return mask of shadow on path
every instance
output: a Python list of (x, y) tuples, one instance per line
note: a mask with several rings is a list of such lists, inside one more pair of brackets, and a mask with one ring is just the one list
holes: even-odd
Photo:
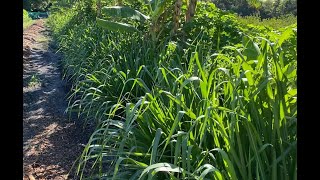
[(40, 19), (33, 25), (24, 32), (24, 54), (23, 91), (23, 159), (24, 179), (32, 179), (30, 176), (36, 179), (76, 179), (73, 174), (68, 174), (74, 162), (79, 156), (92, 131), (86, 128), (85, 132), (80, 124), (69, 120), (67, 116), (64, 112), (67, 107), (67, 87), (61, 76), (60, 70), (58, 66), (61, 56), (55, 53), (49, 45), (49, 40), (48, 31), (44, 25), (45, 19)]

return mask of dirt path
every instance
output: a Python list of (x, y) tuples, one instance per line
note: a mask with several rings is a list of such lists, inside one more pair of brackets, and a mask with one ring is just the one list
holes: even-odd
[(50, 41), (49, 36), (49, 32), (44, 24), (46, 20), (37, 20), (31, 27), (24, 31), (23, 36), (24, 55), (23, 90), (23, 159), (24, 179), (76, 179), (72, 174), (68, 174), (76, 158), (81, 154), (83, 147), (88, 138), (89, 132), (83, 132), (82, 126), (70, 121), (64, 112), (67, 106), (66, 96), (67, 90), (65, 83), (61, 79), (60, 71), (58, 65), (61, 58), (49, 45)]

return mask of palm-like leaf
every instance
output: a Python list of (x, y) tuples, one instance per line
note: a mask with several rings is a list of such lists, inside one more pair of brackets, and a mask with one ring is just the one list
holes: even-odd
[(136, 10), (129, 7), (117, 6), (112, 6), (108, 7), (103, 7), (102, 10), (103, 14), (112, 17), (129, 18), (138, 20), (143, 21), (150, 19), (149, 17)]
[(169, 0), (161, 0), (154, 2), (155, 4), (156, 2), (155, 7), (152, 13), (152, 18), (154, 21), (158, 20), (156, 19), (160, 17), (159, 16), (164, 12), (166, 5), (171, 1)]
[(97, 24), (103, 28), (107, 29), (108, 30), (114, 31), (127, 32), (131, 33), (134, 32), (138, 32), (140, 31), (133, 26), (129, 24), (124, 23), (114, 22), (98, 18), (97, 19)]
[[(117, 6), (111, 6), (109, 7), (103, 7), (102, 9), (102, 13), (107, 16), (117, 18), (129, 18), (138, 20), (143, 22), (149, 19), (149, 17), (145, 15), (140, 12), (129, 7)], [(97, 17), (97, 21), (98, 25), (106, 29), (113, 31), (127, 32), (131, 33), (134, 32), (138, 32), (140, 31), (133, 26), (133, 25), (125, 23), (111, 21), (98, 18)]]
[(261, 0), (247, 0), (248, 4), (253, 7), (257, 9), (257, 8), (261, 7)]

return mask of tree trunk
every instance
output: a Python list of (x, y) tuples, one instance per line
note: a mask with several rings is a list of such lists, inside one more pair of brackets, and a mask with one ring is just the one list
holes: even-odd
[(197, 0), (189, 0), (189, 3), (186, 15), (186, 22), (189, 22), (193, 17), (194, 16), (197, 2)]
[(101, 0), (97, 0), (97, 17), (100, 17), (101, 13)]
[(183, 0), (176, 0), (174, 10), (173, 22), (174, 24), (173, 32), (176, 32), (180, 26), (179, 22), (180, 18), (181, 11), (182, 1)]

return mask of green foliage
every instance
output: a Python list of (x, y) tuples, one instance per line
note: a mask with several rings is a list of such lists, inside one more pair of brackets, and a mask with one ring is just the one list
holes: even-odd
[(145, 15), (140, 12), (129, 7), (116, 6), (113, 6), (109, 7), (104, 7), (103, 6), (102, 11), (106, 16), (119, 17), (124, 18), (128, 18), (135, 19), (139, 21), (145, 21), (150, 18), (149, 17)]
[(115, 20), (124, 21), (124, 19), (131, 19), (128, 21), (132, 23), (132, 20), (136, 20), (142, 23), (143, 23), (150, 18), (140, 12), (129, 7), (115, 6), (111, 6), (109, 7), (103, 7), (102, 9), (103, 15), (104, 15), (106, 19), (111, 19), (109, 20), (108, 20), (97, 18), (97, 21), (98, 25), (108, 30), (112, 31), (129, 32), (127, 33), (139, 32), (139, 30), (129, 23), (124, 23), (113, 21)]
[(266, 26), (271, 28), (278, 29), (286, 27), (290, 25), (298, 23), (297, 22), (297, 17), (293, 15), (288, 14), (288, 15), (281, 16), (276, 18), (264, 19), (262, 19), (258, 16), (246, 16), (244, 17), (238, 16), (237, 19), (240, 23), (249, 25), (250, 24), (257, 26)]
[(297, 4), (296, 0), (263, 0), (253, 1), (249, 0), (245, 1), (241, 0), (212, 0), (212, 2), (216, 4), (219, 8), (235, 12), (241, 16), (253, 16), (259, 14), (259, 16), (263, 19), (276, 17), (288, 15), (288, 14), (297, 15)]
[(23, 30), (27, 29), (28, 27), (32, 25), (33, 21), (32, 20), (29, 16), (27, 11), (23, 9)]
[(109, 21), (97, 18), (97, 24), (102, 27), (109, 30), (113, 31), (126, 32), (137, 32), (138, 30), (133, 26), (128, 24), (116, 22)]
[(222, 11), (213, 4), (212, 3), (198, 2), (197, 8), (197, 12), (192, 21), (184, 26), (184, 29), (187, 35), (187, 39), (194, 39), (194, 37), (199, 36), (198, 42), (202, 41), (201, 42), (205, 45), (201, 47), (206, 51), (210, 49), (214, 50), (214, 52), (224, 46), (233, 44), (237, 44), (241, 42), (241, 34), (246, 30), (237, 20), (235, 15), (227, 12)]
[(47, 11), (48, 7), (49, 7), (50, 3), (51, 0), (23, 0), (23, 9), (26, 9), (28, 11)]
[[(149, 16), (146, 15), (137, 10), (124, 6), (107, 6), (102, 8), (102, 11), (107, 19), (107, 23), (112, 25), (110, 26), (105, 23), (105, 25), (101, 27), (111, 30), (120, 30), (123, 32), (134, 32), (139, 30), (134, 28), (134, 23), (141, 27), (147, 27), (145, 33), (151, 36), (154, 42), (158, 39), (157, 33), (161, 32), (163, 29), (162, 25), (165, 23), (158, 23), (161, 16), (167, 13), (166, 9), (170, 4), (173, 0), (162, 0), (160, 1), (148, 1), (146, 5), (147, 9), (147, 13)], [(101, 24), (102, 20), (101, 18), (98, 23)], [(132, 20), (139, 21), (136, 23)], [(127, 21), (125, 23), (122, 21)], [(164, 19), (162, 16), (162, 20)], [(112, 21), (110, 21), (113, 20), (113, 24)]]
[(297, 98), (296, 75), (296, 24), (285, 28), (274, 29), (268, 27), (241, 24), (236, 16), (222, 11), (210, 3), (198, 3), (195, 18), (183, 27), (185, 34), (175, 40), (160, 36), (158, 43), (154, 43), (151, 39), (138, 33), (122, 33), (115, 31), (105, 31), (98, 25), (95, 17), (88, 14), (81, 4), (54, 12), (49, 18), (49, 24), (64, 56), (63, 63), (64, 77), (73, 84), (69, 97), (68, 113), (75, 112), (88, 122), (94, 122), (97, 126), (86, 146), (78, 162), (77, 172), (80, 179), (90, 178), (95, 179), (295, 179), (297, 164), (296, 153)]

